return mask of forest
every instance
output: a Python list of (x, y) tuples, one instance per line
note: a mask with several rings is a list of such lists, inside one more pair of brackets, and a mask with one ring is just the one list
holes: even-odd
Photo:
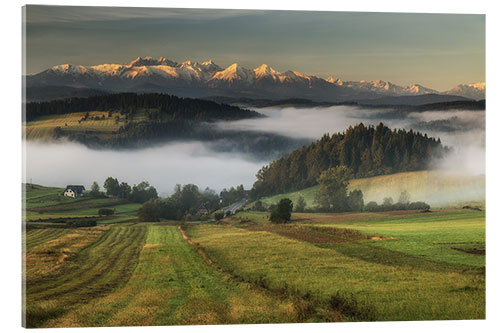
[(32, 102), (26, 104), (26, 121), (30, 121), (44, 115), (63, 114), (95, 110), (104, 111), (117, 111), (123, 114), (132, 114), (137, 108), (156, 109), (159, 111), (159, 118), (200, 120), (204, 121), (217, 120), (232, 120), (262, 116), (254, 111), (243, 109), (225, 104), (220, 104), (210, 101), (188, 98), (182, 98), (166, 94), (152, 93), (145, 94), (127, 93), (118, 93), (112, 94), (82, 98), (75, 97), (61, 100), (54, 100), (46, 102)]
[(260, 169), (256, 175), (257, 179), (250, 193), (251, 197), (256, 198), (302, 189), (317, 184), (317, 179), (323, 171), (342, 165), (346, 166), (352, 171), (355, 178), (369, 177), (407, 171), (424, 170), (428, 168), (431, 159), (443, 157), (450, 149), (442, 145), (440, 139), (431, 138), (424, 134), (410, 130), (391, 130), (381, 122), (376, 126), (366, 126), (361, 123), (350, 127), (344, 132), (332, 134), (326, 134), (319, 140), (307, 146), (300, 148)]

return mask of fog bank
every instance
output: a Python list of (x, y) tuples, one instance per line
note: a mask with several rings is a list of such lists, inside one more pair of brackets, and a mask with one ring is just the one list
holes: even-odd
[[(144, 180), (155, 186), (160, 194), (171, 194), (175, 184), (194, 183), (203, 189), (208, 186), (218, 191), (241, 184), (250, 189), (255, 180), (255, 175), (262, 166), (268, 164), (270, 160), (256, 160), (251, 153), (234, 144), (229, 137), (215, 142), (200, 142), (168, 143), (161, 146), (135, 150), (95, 150), (74, 142), (61, 141), (50, 143), (27, 141), (26, 146), (26, 181), (48, 186), (64, 187), (69, 184), (82, 184), (89, 188), (93, 181), (97, 181), (101, 187), (105, 179), (109, 176), (115, 177), (132, 185)], [(473, 176), (485, 173), (485, 111), (439, 111), (400, 113), (395, 114), (392, 110), (368, 109), (346, 106), (335, 106), (326, 108), (275, 108), (255, 109), (269, 117), (226, 122), (221, 122), (214, 125), (222, 129), (273, 133), (295, 138), (319, 139), (323, 134), (343, 131), (350, 126), (362, 122), (367, 125), (375, 125), (382, 122), (391, 128), (413, 129), (441, 139), (443, 144), (452, 147), (453, 151), (446, 159), (433, 161), (433, 167), (437, 170)], [(227, 146), (232, 149), (220, 149)]]
[(28, 141), (26, 145), (26, 181), (48, 186), (64, 187), (69, 184), (83, 184), (88, 190), (93, 181), (97, 181), (101, 187), (108, 176), (116, 177), (120, 181), (125, 181), (131, 186), (144, 180), (156, 187), (159, 193), (169, 194), (173, 192), (174, 185), (192, 183), (203, 189), (208, 186), (219, 191), (225, 188), (242, 184), (248, 189), (253, 185), (256, 173), (262, 166), (262, 162), (252, 162), (237, 154), (217, 153), (209, 150), (206, 145), (200, 142), (180, 143), (174, 143), (156, 147), (139, 150), (94, 150), (77, 143), (69, 142), (43, 143)]
[(282, 108), (264, 108), (255, 110), (268, 116), (268, 118), (249, 119), (219, 123), (218, 126), (225, 129), (267, 131), (297, 138), (310, 138), (319, 139), (323, 134), (341, 132), (348, 128), (362, 122), (366, 125), (376, 125), (381, 122), (392, 129), (402, 129), (418, 131), (431, 137), (440, 138), (443, 144), (454, 150), (445, 160), (433, 161), (433, 167), (440, 170), (456, 172), (474, 175), (485, 173), (485, 111), (448, 110), (419, 112), (396, 112), (390, 109), (371, 109), (348, 106), (333, 106), (331, 107), (297, 108), (290, 107)]

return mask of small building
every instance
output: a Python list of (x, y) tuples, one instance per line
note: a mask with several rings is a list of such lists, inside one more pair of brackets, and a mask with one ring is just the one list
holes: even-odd
[(199, 205), (197, 210), (197, 214), (201, 216), (202, 215), (206, 215), (210, 213), (210, 211), (208, 205), (209, 204), (203, 203)]
[(75, 198), (80, 196), (83, 195), (83, 191), (85, 191), (85, 187), (82, 185), (67, 185), (67, 186), (63, 194), (66, 196)]

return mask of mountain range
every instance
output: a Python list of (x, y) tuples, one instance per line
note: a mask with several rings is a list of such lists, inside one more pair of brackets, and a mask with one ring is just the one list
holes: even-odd
[(89, 66), (66, 64), (54, 66), (39, 73), (26, 76), (27, 100), (43, 100), (48, 95), (54, 98), (67, 97), (73, 95), (97, 94), (101, 92), (161, 92), (188, 97), (224, 96), (231, 97), (284, 99), (289, 98), (305, 98), (315, 101), (340, 102), (366, 100), (403, 96), (440, 95), (442, 100), (485, 99), (485, 83), (461, 84), (447, 91), (441, 92), (415, 84), (407, 86), (401, 86), (381, 80), (373, 81), (345, 81), (331, 76), (326, 79), (293, 71), (279, 72), (265, 64), (253, 69), (247, 69), (235, 63), (224, 69), (211, 61), (200, 62), (185, 61), (180, 63), (164, 58), (139, 57), (126, 64), (105, 64)]

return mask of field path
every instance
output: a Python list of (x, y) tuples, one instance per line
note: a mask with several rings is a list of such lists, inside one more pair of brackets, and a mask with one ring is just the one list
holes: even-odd
[(181, 233), (175, 226), (158, 225), (148, 224), (147, 239), (140, 252), (138, 264), (126, 285), (105, 296), (80, 305), (62, 316), (47, 322), (45, 326), (52, 327), (91, 326), (113, 326), (205, 324), (287, 322), (297, 321), (292, 303), (264, 293), (247, 284), (230, 281), (212, 266), (206, 263), (197, 251), (184, 240)]

